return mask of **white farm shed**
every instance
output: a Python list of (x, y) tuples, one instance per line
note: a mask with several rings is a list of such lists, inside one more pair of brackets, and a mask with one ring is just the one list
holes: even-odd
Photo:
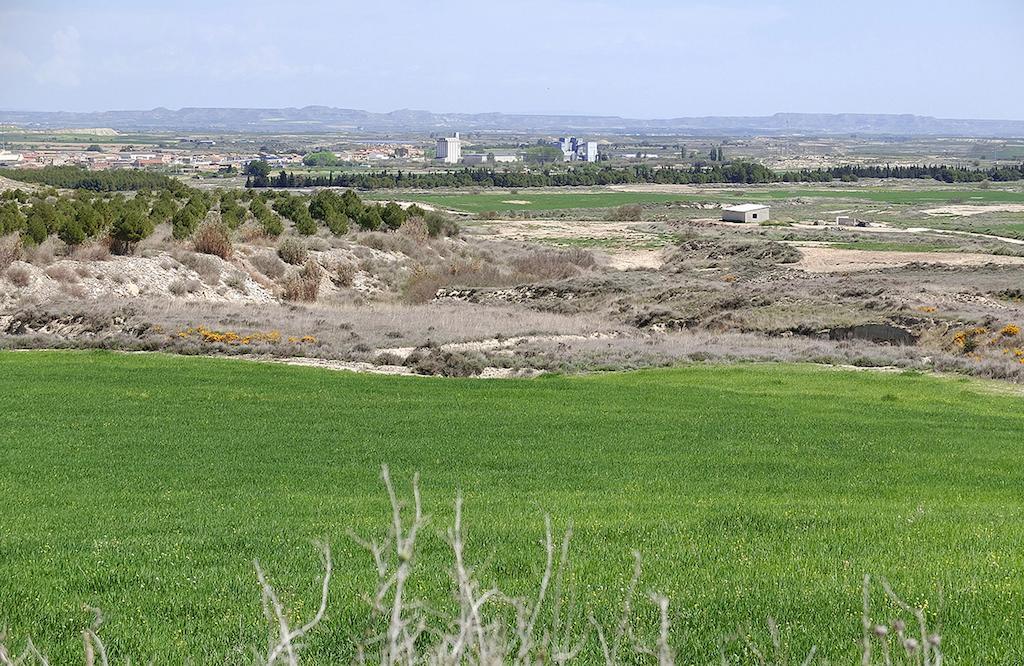
[(761, 222), (769, 220), (769, 206), (751, 203), (732, 206), (726, 206), (722, 208), (722, 220), (736, 222)]

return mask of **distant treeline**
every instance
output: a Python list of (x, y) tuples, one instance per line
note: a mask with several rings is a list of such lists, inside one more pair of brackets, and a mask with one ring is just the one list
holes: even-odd
[(638, 183), (665, 184), (701, 184), (724, 183), (751, 184), (781, 182), (827, 182), (835, 180), (852, 181), (862, 178), (933, 179), (945, 182), (1013, 181), (1024, 179), (1024, 164), (986, 168), (939, 165), (901, 166), (840, 166), (823, 169), (777, 172), (757, 163), (747, 162), (732, 162), (707, 166), (654, 168), (646, 165), (616, 167), (587, 165), (558, 170), (551, 169), (527, 171), (519, 169), (467, 168), (455, 171), (419, 173), (399, 171), (355, 172), (330, 173), (326, 175), (296, 174), (282, 171), (275, 175), (262, 173), (251, 174), (247, 179), (246, 187), (337, 187), (361, 189), (491, 187), (505, 188), (593, 186)]
[(0, 175), (17, 181), (70, 189), (82, 189), (100, 192), (113, 191), (126, 191), (148, 189), (164, 189), (174, 190), (185, 188), (180, 182), (161, 173), (137, 169), (122, 169), (103, 171), (88, 171), (82, 168), (70, 166), (51, 166), (38, 169), (1, 169)]
[(856, 180), (861, 178), (932, 179), (948, 183), (992, 181), (1000, 182), (1024, 180), (1024, 163), (1017, 165), (983, 168), (941, 165), (881, 166), (841, 166), (822, 169), (783, 172), (778, 179), (782, 182), (828, 182), (834, 180)]

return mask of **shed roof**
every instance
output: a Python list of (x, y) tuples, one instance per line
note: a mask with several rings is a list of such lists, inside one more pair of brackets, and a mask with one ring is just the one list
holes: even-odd
[(769, 208), (769, 206), (761, 204), (748, 203), (744, 204), (729, 206), (724, 206), (723, 210), (735, 212), (750, 212)]

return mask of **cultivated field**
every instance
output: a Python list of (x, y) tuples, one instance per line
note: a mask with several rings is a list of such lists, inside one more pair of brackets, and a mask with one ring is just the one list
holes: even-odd
[[(89, 352), (7, 352), (0, 354), (0, 429), (6, 437), (0, 475), (0, 502), (8, 509), (0, 527), (0, 616), (16, 646), (30, 635), (60, 664), (81, 651), (80, 631), (92, 620), (83, 603), (106, 611), (102, 635), (113, 654), (143, 660), (236, 663), (264, 644), (266, 632), (251, 560), (258, 558), (298, 619), (312, 614), (318, 599), (319, 563), (310, 539), (327, 539), (335, 552), (327, 618), (307, 639), (310, 663), (346, 662), (367, 621), (363, 595), (373, 589), (373, 564), (346, 534), (381, 535), (389, 510), (376, 473), (386, 461), (406, 498), (412, 472), (422, 472), (423, 500), (433, 520), (422, 537), (411, 593), (443, 608), (451, 597), (442, 533), (458, 489), (465, 495), (467, 555), (483, 579), (515, 594), (532, 594), (543, 567), (543, 515), (549, 512), (557, 529), (574, 524), (571, 575), (579, 603), (612, 625), (631, 571), (633, 548), (644, 558), (640, 591), (659, 590), (671, 598), (671, 637), (683, 663), (717, 663), (720, 639), (738, 632), (767, 643), (766, 617), (778, 619), (782, 641), (800, 656), (814, 644), (830, 663), (854, 662), (861, 633), (861, 576), (884, 575), (909, 602), (924, 607), (951, 663), (1011, 663), (1024, 659), (1017, 626), (1024, 590), (1020, 494), (1023, 418), (1020, 395), (969, 380), (783, 365), (707, 366), (629, 374), (494, 381), (378, 377), (235, 361)], [(637, 601), (638, 627), (657, 623), (654, 605)], [(899, 614), (880, 594), (871, 600), (881, 621)], [(753, 658), (734, 640), (725, 653)]]

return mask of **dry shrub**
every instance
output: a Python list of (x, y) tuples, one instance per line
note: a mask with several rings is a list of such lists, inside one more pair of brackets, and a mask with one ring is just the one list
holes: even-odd
[(333, 271), (332, 280), (334, 284), (340, 287), (351, 287), (358, 268), (350, 262), (340, 262), (334, 266)]
[(20, 237), (16, 233), (0, 238), (0, 272), (6, 270), (12, 263), (21, 259), (23, 255), (22, 250), (22, 245)]
[(224, 280), (225, 285), (241, 293), (247, 293), (246, 282), (246, 276), (242, 273), (238, 271), (233, 271)]
[(174, 252), (173, 256), (177, 261), (198, 273), (207, 284), (214, 284), (219, 282), (221, 273), (221, 262), (212, 256), (188, 251), (179, 250)]
[(75, 283), (79, 282), (79, 276), (73, 268), (64, 264), (56, 264), (47, 268), (45, 272), (48, 277), (62, 283)]
[(296, 265), (301, 265), (308, 260), (308, 248), (303, 241), (293, 238), (285, 238), (280, 244), (277, 250), (277, 254), (281, 259), (289, 264)]
[(194, 233), (193, 246), (196, 252), (217, 256), (225, 260), (231, 257), (233, 248), (228, 227), (221, 222), (206, 222)]
[(633, 221), (637, 222), (642, 220), (643, 207), (638, 204), (626, 204), (610, 210), (605, 218), (610, 221)]
[(448, 351), (437, 348), (426, 347), (417, 349), (405, 359), (404, 364), (418, 374), (451, 377), (469, 377), (476, 376), (482, 373), (486, 365), (484, 357), (480, 353)]
[(21, 287), (27, 286), (31, 281), (32, 272), (30, 268), (22, 262), (15, 262), (6, 269), (5, 274), (6, 279), (16, 286)]
[(356, 237), (356, 242), (365, 246), (382, 252), (403, 254), (410, 256), (417, 254), (417, 246), (419, 242), (410, 234), (404, 234), (380, 232), (361, 232)]
[(408, 238), (418, 243), (425, 243), (429, 237), (429, 230), (427, 225), (422, 217), (411, 217), (404, 221), (396, 232), (397, 235)]
[(492, 265), (478, 261), (456, 260), (432, 269), (421, 266), (416, 268), (403, 287), (403, 293), (406, 300), (411, 303), (426, 303), (434, 298), (438, 290), (444, 287), (457, 287), (474, 288), (500, 286), (508, 283), (509, 278)]
[(169, 288), (170, 293), (176, 296), (180, 296), (198, 292), (201, 288), (201, 283), (194, 279), (186, 279), (188, 280), (178, 279), (170, 283)]
[(71, 257), (78, 261), (108, 261), (111, 255), (109, 240), (98, 240), (91, 242), (82, 244), (74, 248), (71, 253)]
[(287, 266), (277, 255), (271, 252), (262, 252), (252, 256), (249, 260), (253, 267), (267, 277), (275, 280), (281, 278), (286, 272)]
[(60, 288), (61, 292), (75, 298), (84, 298), (88, 293), (86, 289), (82, 284), (76, 282), (74, 283), (61, 283)]
[(549, 280), (554, 279), (564, 279), (576, 275), (581, 268), (591, 268), (597, 264), (591, 252), (577, 248), (559, 251), (555, 250), (538, 251), (522, 256), (516, 257), (509, 263), (516, 271), (531, 279)]
[(33, 265), (44, 267), (50, 265), (55, 261), (56, 251), (56, 243), (54, 237), (49, 237), (43, 243), (24, 247), (23, 253), (24, 261)]
[(305, 241), (307, 249), (321, 252), (328, 251), (331, 247), (331, 243), (326, 239), (316, 236), (309, 236)]
[(323, 274), (323, 270), (318, 263), (311, 259), (306, 261), (302, 269), (288, 278), (285, 283), (283, 293), (283, 299), (293, 301), (314, 302), (317, 298)]

